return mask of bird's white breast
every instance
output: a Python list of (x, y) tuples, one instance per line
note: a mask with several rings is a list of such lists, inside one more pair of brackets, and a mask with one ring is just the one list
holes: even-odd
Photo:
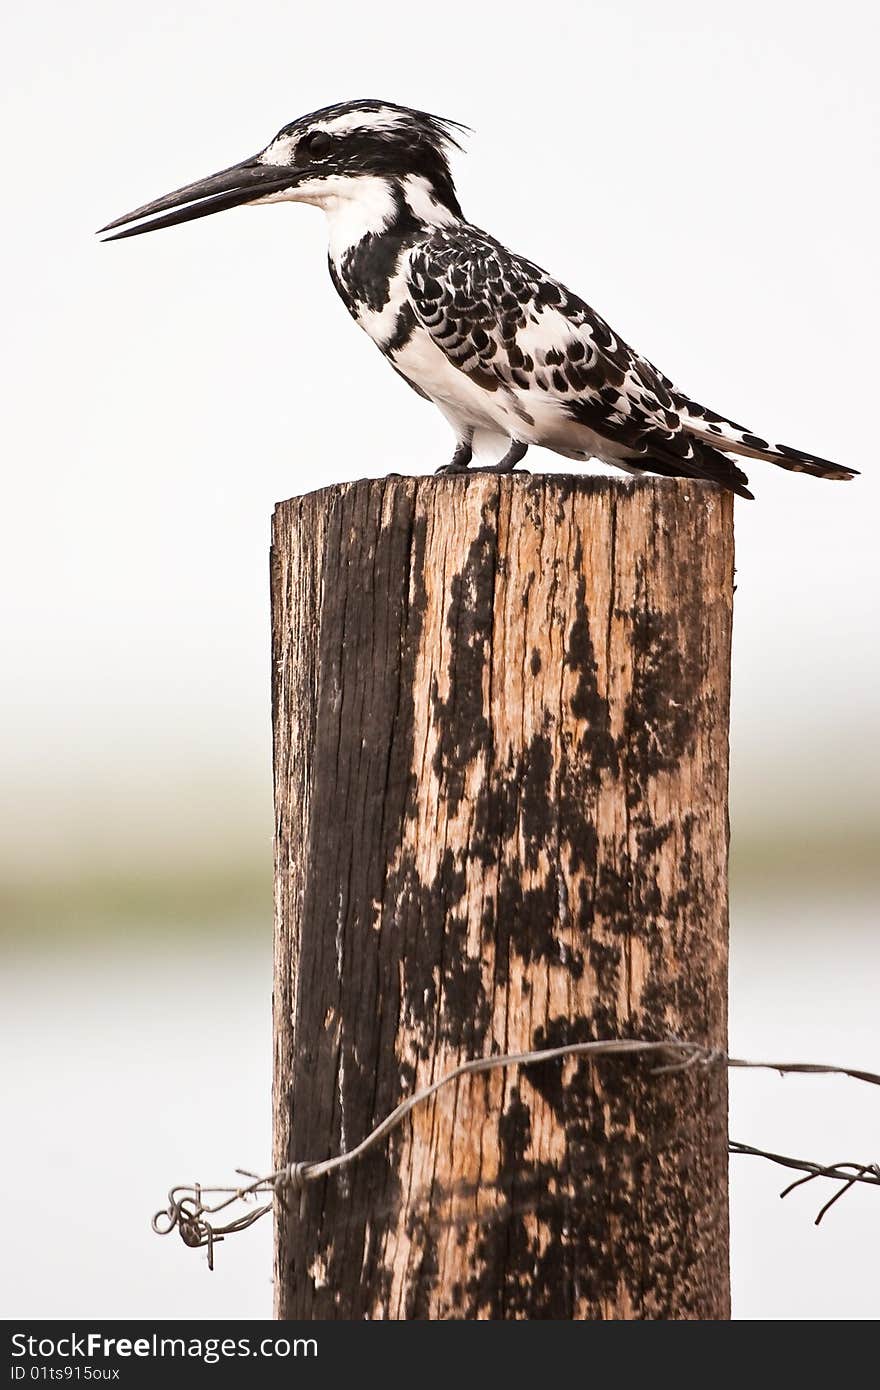
[(495, 394), (484, 389), (456, 367), (422, 327), (417, 325), (405, 345), (391, 356), (396, 367), (449, 415), (453, 416), (463, 424), (476, 428), (485, 428), (506, 433), (510, 418), (501, 401), (494, 401)]

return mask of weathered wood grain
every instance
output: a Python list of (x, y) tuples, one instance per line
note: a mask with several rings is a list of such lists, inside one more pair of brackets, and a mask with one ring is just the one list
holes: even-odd
[[(689, 480), (477, 476), (445, 479), (393, 478), (342, 485), (280, 504), (275, 514), (272, 563), (276, 814), (275, 1163), (323, 1158), (352, 1146), (403, 1097), (469, 1057), (603, 1037), (679, 1037), (726, 1047), (727, 893), (727, 745), (733, 561), (732, 497)], [(386, 1144), (349, 1169), (312, 1186), (277, 1222), (276, 1311), (283, 1318), (721, 1318), (728, 1317), (726, 1076), (723, 1068), (658, 1077), (631, 1059), (562, 1062), (465, 1078), (416, 1110)]]

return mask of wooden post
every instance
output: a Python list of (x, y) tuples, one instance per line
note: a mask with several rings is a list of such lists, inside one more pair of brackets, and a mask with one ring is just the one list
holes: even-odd
[[(275, 1163), (321, 1159), (352, 1147), (406, 1095), (472, 1057), (606, 1037), (680, 1038), (725, 1048), (727, 943), (727, 747), (733, 560), (732, 498), (711, 485), (678, 480), (473, 475), (465, 478), (393, 478), (335, 486), (277, 507), (272, 555), (276, 818)], [(725, 1067), (656, 1076), (650, 1060), (568, 1060), (465, 1077), (416, 1109), (382, 1146), (289, 1202), (277, 1225), (276, 1310), (280, 1318), (726, 1318), (729, 1314)]]

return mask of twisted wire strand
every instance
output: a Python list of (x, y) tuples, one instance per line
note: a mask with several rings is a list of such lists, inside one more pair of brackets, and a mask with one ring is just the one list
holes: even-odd
[[(177, 1185), (168, 1192), (168, 1205), (153, 1216), (151, 1229), (162, 1236), (176, 1231), (189, 1248), (207, 1248), (209, 1269), (214, 1269), (214, 1244), (253, 1225), (273, 1208), (273, 1200), (247, 1210), (222, 1224), (208, 1220), (238, 1203), (247, 1204), (262, 1193), (283, 1202), (288, 1190), (304, 1196), (305, 1186), (354, 1163), (385, 1139), (415, 1108), (462, 1077), (513, 1066), (526, 1067), (571, 1057), (603, 1058), (653, 1055), (660, 1064), (651, 1069), (650, 1075), (665, 1075), (711, 1065), (776, 1071), (780, 1074), (842, 1075), (871, 1085), (880, 1085), (880, 1073), (828, 1064), (799, 1062), (755, 1061), (732, 1057), (722, 1051), (682, 1040), (607, 1039), (470, 1059), (404, 1099), (352, 1149), (323, 1160), (293, 1162), (265, 1177), (237, 1168), (237, 1174), (252, 1181), (236, 1186)], [(839, 1181), (842, 1185), (814, 1219), (817, 1226), (830, 1208), (858, 1183), (880, 1186), (880, 1164), (843, 1161), (826, 1166), (732, 1141), (727, 1145), (731, 1154), (756, 1156), (805, 1173), (780, 1192), (782, 1198), (798, 1187), (819, 1177)]]

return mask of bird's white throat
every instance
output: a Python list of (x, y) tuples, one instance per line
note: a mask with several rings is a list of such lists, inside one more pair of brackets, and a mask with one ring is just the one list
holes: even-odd
[(401, 198), (412, 216), (427, 227), (447, 225), (461, 220), (435, 196), (427, 179), (412, 174), (396, 180), (376, 175), (365, 174), (354, 176), (326, 176), (307, 181), (289, 190), (267, 196), (259, 202), (291, 201), (302, 202), (321, 208), (327, 216), (330, 255), (337, 263), (351, 247), (358, 245), (368, 234), (378, 235), (392, 227), (401, 212)]

